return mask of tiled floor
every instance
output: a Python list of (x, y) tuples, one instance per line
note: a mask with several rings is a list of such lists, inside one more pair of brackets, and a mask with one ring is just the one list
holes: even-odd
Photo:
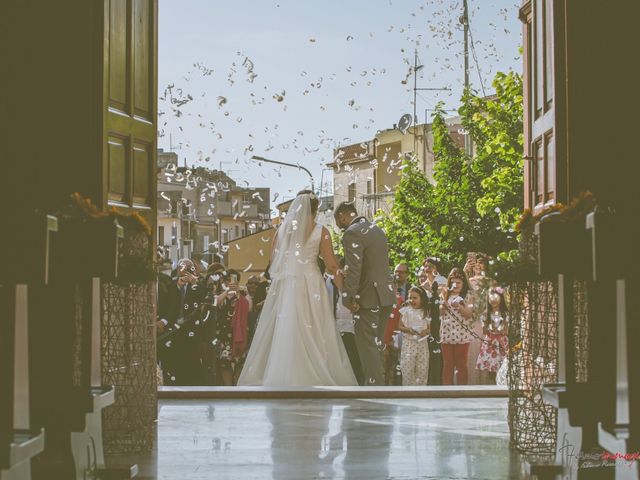
[(139, 478), (164, 480), (235, 479), (419, 479), (520, 479), (519, 457), (508, 449), (507, 400), (502, 398), (459, 399), (368, 399), (242, 400), (165, 400), (160, 402), (157, 450), (152, 457), (137, 460), (140, 470)]

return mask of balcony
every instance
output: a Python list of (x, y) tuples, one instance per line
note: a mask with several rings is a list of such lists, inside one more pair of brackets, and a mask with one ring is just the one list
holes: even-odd
[(340, 164), (356, 162), (371, 161), (375, 158), (375, 149), (374, 140), (365, 142), (342, 146), (334, 150), (334, 162), (328, 166), (335, 166)]
[(214, 203), (215, 207), (213, 213), (219, 217), (234, 217), (237, 213), (238, 218), (253, 219), (259, 218), (258, 211), (258, 205), (253, 202), (233, 201), (235, 202), (221, 201), (217, 201)]
[(221, 216), (232, 216), (232, 202), (226, 201), (222, 201), (216, 200), (214, 203), (215, 207), (214, 208), (214, 215)]
[(368, 217), (373, 217), (377, 211), (381, 210), (388, 213), (392, 207), (395, 193), (393, 190), (388, 192), (382, 192), (371, 194), (366, 194), (362, 196), (363, 208), (363, 214)]

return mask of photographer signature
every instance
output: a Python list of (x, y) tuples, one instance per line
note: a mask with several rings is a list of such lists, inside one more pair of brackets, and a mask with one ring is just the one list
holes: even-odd
[(640, 452), (622, 453), (612, 453), (605, 451), (596, 452), (598, 451), (586, 452), (580, 451), (576, 452), (575, 446), (567, 441), (566, 434), (563, 438), (562, 444), (557, 450), (561, 454), (563, 466), (570, 468), (574, 467), (583, 468), (608, 467), (616, 465), (618, 461), (624, 462), (623, 466), (631, 466), (635, 462), (640, 460)]

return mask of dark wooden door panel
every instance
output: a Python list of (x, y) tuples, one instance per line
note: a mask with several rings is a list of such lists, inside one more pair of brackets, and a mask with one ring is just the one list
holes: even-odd
[(153, 53), (151, 48), (153, 44), (151, 36), (153, 22), (152, 15), (153, 11), (150, 0), (134, 0), (133, 5), (133, 59), (134, 69), (133, 74), (134, 96), (134, 114), (149, 121), (154, 121), (151, 117), (153, 100), (152, 95), (153, 89), (150, 84), (152, 70), (151, 57)]
[(106, 108), (104, 119), (105, 152), (108, 168), (106, 187), (106, 200), (112, 205), (127, 208), (153, 209), (155, 201), (155, 180), (157, 116), (157, 0), (105, 0), (105, 56), (109, 61), (105, 62), (104, 81), (104, 99)]
[(149, 143), (142, 143), (138, 142), (133, 144), (133, 199), (136, 204), (148, 204), (150, 200), (149, 196), (151, 189), (151, 184), (155, 178), (150, 176), (150, 172), (152, 165), (153, 153), (152, 149), (153, 145)]
[(127, 2), (122, 0), (108, 1), (109, 6), (108, 27), (108, 66), (109, 70), (108, 93), (108, 103), (109, 107), (122, 112), (127, 112), (128, 94), (128, 89), (126, 73), (128, 61), (127, 46), (128, 29), (127, 26)]
[(120, 202), (124, 202), (126, 193), (126, 177), (125, 173), (127, 168), (127, 150), (126, 141), (122, 138), (111, 136), (108, 140), (108, 156), (107, 160), (109, 176), (108, 181), (109, 200)]

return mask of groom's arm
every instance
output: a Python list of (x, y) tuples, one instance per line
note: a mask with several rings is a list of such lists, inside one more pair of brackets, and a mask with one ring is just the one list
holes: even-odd
[(345, 278), (343, 291), (347, 296), (343, 295), (342, 301), (345, 306), (350, 308), (353, 303), (357, 303), (356, 298), (360, 283), (362, 268), (362, 264), (364, 253), (364, 246), (361, 240), (361, 236), (359, 231), (355, 229), (350, 229), (345, 231), (343, 238), (343, 244), (345, 255)]

